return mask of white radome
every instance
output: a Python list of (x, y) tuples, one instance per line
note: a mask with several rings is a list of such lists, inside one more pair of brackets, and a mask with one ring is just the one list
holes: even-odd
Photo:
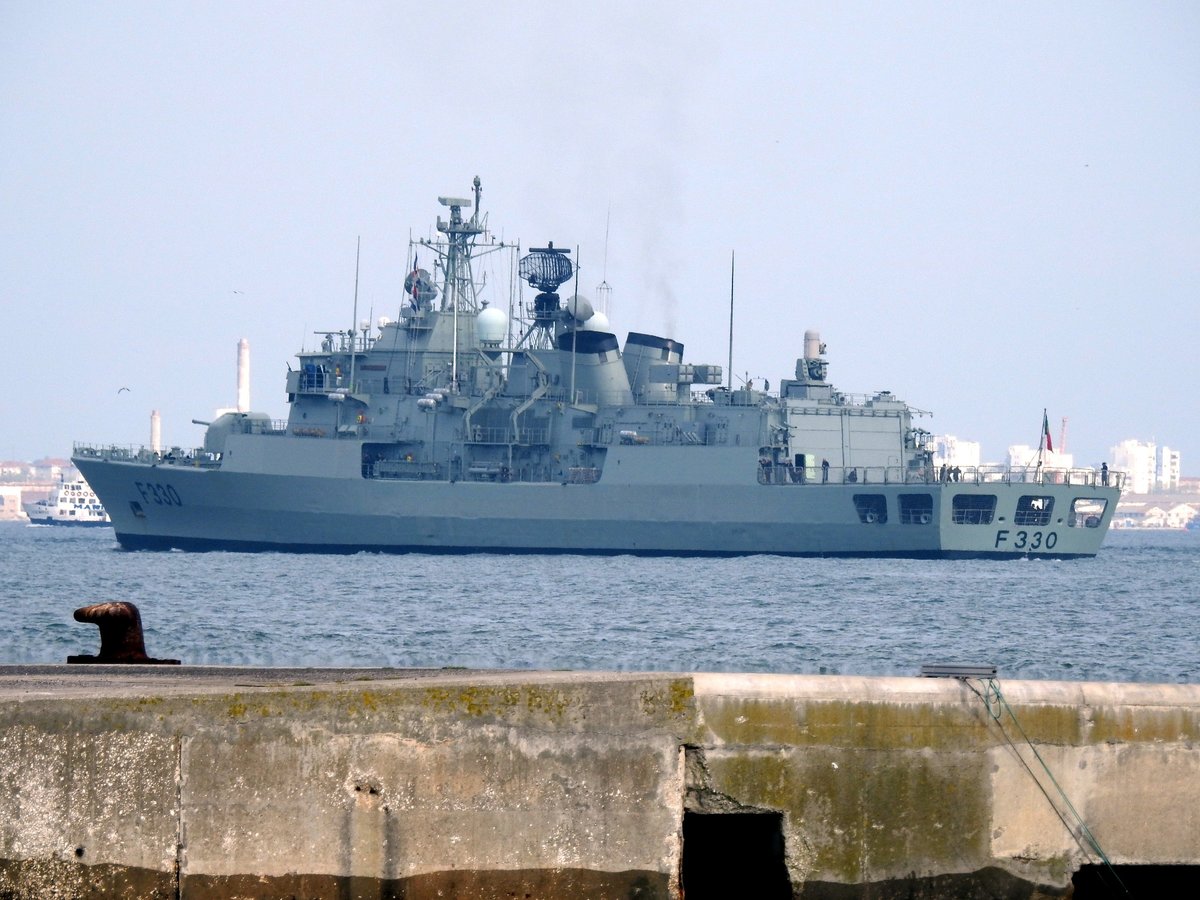
[(580, 326), (580, 330), (606, 332), (611, 333), (611, 326), (607, 317), (604, 313), (597, 311)]
[(504, 340), (507, 334), (508, 316), (501, 310), (494, 307), (487, 307), (480, 311), (476, 319), (477, 335), (480, 343), (497, 344)]

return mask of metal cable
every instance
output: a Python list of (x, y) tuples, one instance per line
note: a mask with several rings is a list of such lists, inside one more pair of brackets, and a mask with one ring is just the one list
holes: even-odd
[[(1117, 883), (1123, 896), (1131, 896), (1093, 833), (1076, 809), (1029, 737), (1025, 732), (1011, 707), (1001, 691), (998, 681), (994, 678), (980, 679), (985, 689), (982, 693), (966, 678), (962, 678), (963, 683), (979, 697), (988, 713), (997, 724), (1003, 736), (1045, 797), (1060, 820), (1087, 857), (1090, 849), (1099, 858)], [(1043, 770), (1078, 826), (1077, 833), (1036, 773), (1019, 751), (1000, 719), (1005, 710), (1009, 718)]]

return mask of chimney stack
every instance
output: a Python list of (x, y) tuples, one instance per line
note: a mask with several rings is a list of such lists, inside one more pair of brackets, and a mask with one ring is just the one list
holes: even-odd
[(250, 411), (249, 381), (249, 347), (248, 340), (244, 338), (238, 342), (237, 373), (237, 411), (244, 413)]

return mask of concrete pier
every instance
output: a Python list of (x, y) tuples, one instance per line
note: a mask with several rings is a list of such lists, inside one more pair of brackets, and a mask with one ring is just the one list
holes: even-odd
[(58, 666), (0, 668), (0, 898), (435, 898), (674, 898), (735, 897), (1068, 897), (1076, 872), (1108, 877), (1200, 863), (1200, 686), (999, 681), (999, 694), (985, 682), (945, 679), (713, 674), (658, 674)]

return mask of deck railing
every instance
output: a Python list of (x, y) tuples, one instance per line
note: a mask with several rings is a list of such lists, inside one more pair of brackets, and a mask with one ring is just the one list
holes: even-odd
[(851, 467), (819, 466), (798, 467), (784, 463), (773, 463), (766, 460), (759, 462), (758, 483), (775, 485), (870, 484), (967, 484), (976, 485), (999, 484), (1062, 484), (1093, 487), (1123, 487), (1127, 473), (1103, 469), (1077, 468), (987, 466), (910, 468), (897, 466), (855, 466)]

